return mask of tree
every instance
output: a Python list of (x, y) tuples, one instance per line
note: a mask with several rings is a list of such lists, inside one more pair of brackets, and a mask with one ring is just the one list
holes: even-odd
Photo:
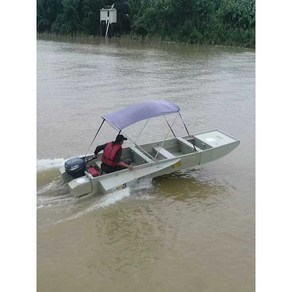
[(62, 13), (62, 0), (37, 0), (37, 31), (42, 32), (50, 32), (52, 24), (53, 24), (59, 14)]

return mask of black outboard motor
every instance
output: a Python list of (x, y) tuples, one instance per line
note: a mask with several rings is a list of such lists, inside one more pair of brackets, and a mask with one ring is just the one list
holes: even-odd
[(77, 178), (85, 175), (84, 173), (86, 169), (86, 165), (85, 160), (84, 158), (72, 158), (65, 162), (65, 171), (74, 178)]

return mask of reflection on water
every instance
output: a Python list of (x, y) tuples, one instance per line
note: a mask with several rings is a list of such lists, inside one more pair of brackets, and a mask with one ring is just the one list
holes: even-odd
[(154, 180), (154, 184), (157, 188), (157, 192), (162, 194), (166, 197), (171, 198), (175, 200), (182, 201), (186, 201), (193, 200), (198, 202), (210, 199), (210, 198), (214, 200), (214, 196), (218, 196), (221, 201), (221, 195), (226, 194), (230, 191), (228, 187), (225, 183), (221, 182), (215, 177), (208, 179), (208, 173), (202, 169), (192, 169), (187, 171), (181, 172), (177, 172), (172, 174), (157, 178)]

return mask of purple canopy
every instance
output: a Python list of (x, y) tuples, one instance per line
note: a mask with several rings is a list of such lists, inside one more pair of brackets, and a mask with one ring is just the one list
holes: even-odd
[(171, 102), (164, 100), (152, 100), (133, 105), (117, 111), (102, 116), (102, 118), (115, 128), (121, 130), (137, 122), (154, 117), (175, 113), (180, 111), (180, 108), (175, 104)]

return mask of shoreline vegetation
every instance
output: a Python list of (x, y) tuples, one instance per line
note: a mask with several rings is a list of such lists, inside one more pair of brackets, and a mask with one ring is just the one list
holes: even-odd
[(101, 8), (109, 7), (114, 3), (117, 10), (117, 23), (111, 26), (110, 36), (128, 40), (145, 40), (157, 42), (197, 44), (255, 48), (255, 0), (135, 0), (117, 0), (113, 1), (91, 0), (37, 0), (37, 38), (40, 39), (95, 42), (103, 36), (100, 30), (100, 17), (99, 12)]
[(137, 43), (147, 45), (155, 46), (160, 44), (169, 45), (175, 45), (198, 46), (202, 46), (208, 48), (214, 47), (218, 47), (234, 49), (245, 49), (249, 51), (251, 50), (253, 51), (256, 49), (253, 47), (244, 47), (239, 45), (209, 44), (202, 44), (181, 42), (161, 40), (162, 38), (146, 36), (144, 39), (140, 36), (128, 35), (114, 36), (110, 38), (105, 38), (104, 36), (94, 35), (77, 34), (73, 35), (66, 34), (68, 35), (63, 35), (51, 33), (37, 33), (37, 40), (50, 41), (62, 42), (67, 43), (92, 44), (98, 44), (110, 42), (118, 42), (121, 46), (122, 44)]

